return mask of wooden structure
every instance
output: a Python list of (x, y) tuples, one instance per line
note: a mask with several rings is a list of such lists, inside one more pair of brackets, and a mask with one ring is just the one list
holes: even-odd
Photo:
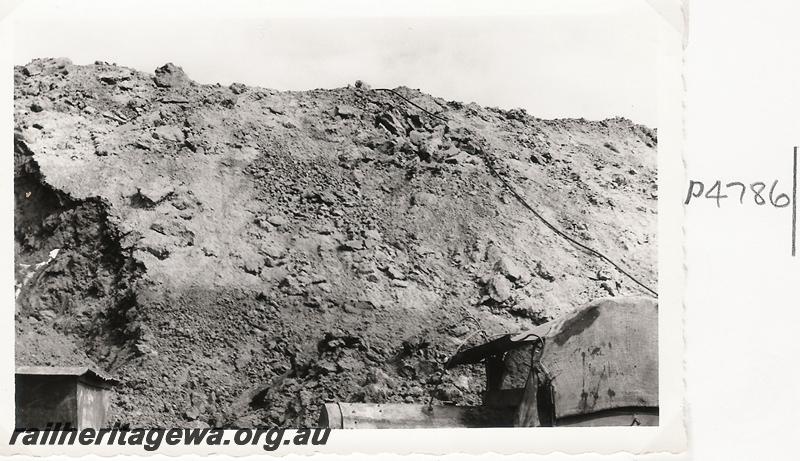
[(16, 417), (16, 427), (44, 429), (47, 424), (68, 424), (73, 428), (102, 428), (106, 426), (111, 387), (118, 382), (112, 378), (86, 367), (39, 367), (21, 366), (16, 369), (15, 389)]

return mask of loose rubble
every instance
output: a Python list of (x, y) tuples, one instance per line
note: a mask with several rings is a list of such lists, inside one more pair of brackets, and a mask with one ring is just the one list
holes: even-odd
[(486, 168), (482, 152), (490, 152), (505, 178), (554, 224), (626, 265), (640, 280), (656, 280), (656, 132), (626, 120), (540, 120), (519, 109), (506, 110), (445, 100), (403, 87), (394, 90), (445, 119), (447, 123), (363, 82), (343, 88), (287, 93), (235, 83), (229, 86), (196, 84), (171, 62), (149, 74), (102, 62), (84, 66), (61, 59), (40, 59), (15, 69), (15, 257), (19, 294), (16, 301), (17, 361), (29, 364), (92, 364), (121, 378), (111, 406), (116, 420), (138, 426), (306, 426), (315, 424), (320, 406), (327, 401), (479, 403), (484, 380), (480, 366), (445, 374), (443, 364), (456, 349), (489, 335), (527, 328), (603, 295), (638, 293), (637, 287), (552, 233), (521, 206)]

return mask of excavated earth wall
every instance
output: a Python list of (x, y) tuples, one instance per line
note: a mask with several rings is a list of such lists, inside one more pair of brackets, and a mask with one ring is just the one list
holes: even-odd
[(484, 337), (536, 325), (598, 297), (643, 293), (633, 282), (554, 234), (524, 208), (488, 170), (480, 153), (489, 153), (508, 182), (548, 220), (580, 242), (604, 252), (649, 286), (656, 286), (656, 132), (626, 120), (540, 120), (519, 109), (506, 110), (444, 100), (402, 86), (394, 91), (446, 122), (388, 92), (374, 90), (358, 81), (353, 87), (297, 92), (234, 85), (201, 85), (190, 80), (177, 65), (168, 64), (149, 74), (102, 62), (83, 66), (61, 59), (40, 59), (15, 69), (15, 180), (16, 354), (18, 365), (94, 365), (122, 379), (112, 400), (113, 419), (136, 426), (293, 426), (314, 424), (321, 404), (330, 401), (479, 403), (484, 383), (480, 366), (444, 374), (443, 363), (459, 347), (480, 342)]

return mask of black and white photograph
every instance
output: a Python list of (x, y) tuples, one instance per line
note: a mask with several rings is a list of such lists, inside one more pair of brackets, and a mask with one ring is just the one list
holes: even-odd
[[(666, 373), (660, 323), (666, 309), (675, 320), (668, 341), (680, 340), (681, 293), (659, 294), (665, 255), (660, 249), (660, 163), (680, 163), (680, 153), (658, 139), (678, 123), (663, 114), (681, 105), (677, 98), (664, 103), (665, 86), (680, 88), (680, 72), (664, 73), (666, 41), (680, 51), (681, 35), (664, 37), (665, 12), (644, 1), (619, 0), (577, 8), (542, 1), (525, 14), (381, 14), (213, 16), (223, 2), (201, 15), (183, 17), (177, 8), (115, 9), (112, 2), (91, 2), (94, 17), (58, 4), (45, 15), (21, 14), (15, 24), (13, 51), (14, 424), (19, 444), (46, 444), (62, 434), (93, 429), (95, 444), (111, 445), (129, 436), (129, 445), (153, 443), (145, 432), (157, 428), (192, 429), (204, 437), (241, 430), (261, 453), (283, 445), (321, 445), (347, 429), (469, 429), (580, 427), (626, 427), (645, 435), (661, 426), (664, 379), (681, 384), (679, 347)], [(670, 399), (669, 424), (680, 423), (680, 406)], [(286, 429), (307, 435), (306, 441), (275, 438)]]

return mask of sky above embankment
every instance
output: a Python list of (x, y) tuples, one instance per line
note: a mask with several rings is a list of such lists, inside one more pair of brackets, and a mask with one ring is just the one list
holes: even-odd
[(312, 1), (298, 2), (155, 2), (141, 1), (83, 1), (73, 2), (25, 1), (14, 9), (14, 62), (21, 65), (36, 57), (67, 57), (77, 64), (90, 64), (99, 59), (149, 72), (168, 61), (182, 66), (191, 78), (201, 83), (241, 83), (283, 90), (341, 87), (360, 79), (376, 87), (409, 86), (443, 98), (505, 108), (522, 107), (535, 116), (546, 118), (581, 117), (596, 120), (620, 115), (650, 126), (657, 126), (657, 58), (659, 14), (644, 0), (504, 2), (383, 2), (343, 1), (335, 5)]

